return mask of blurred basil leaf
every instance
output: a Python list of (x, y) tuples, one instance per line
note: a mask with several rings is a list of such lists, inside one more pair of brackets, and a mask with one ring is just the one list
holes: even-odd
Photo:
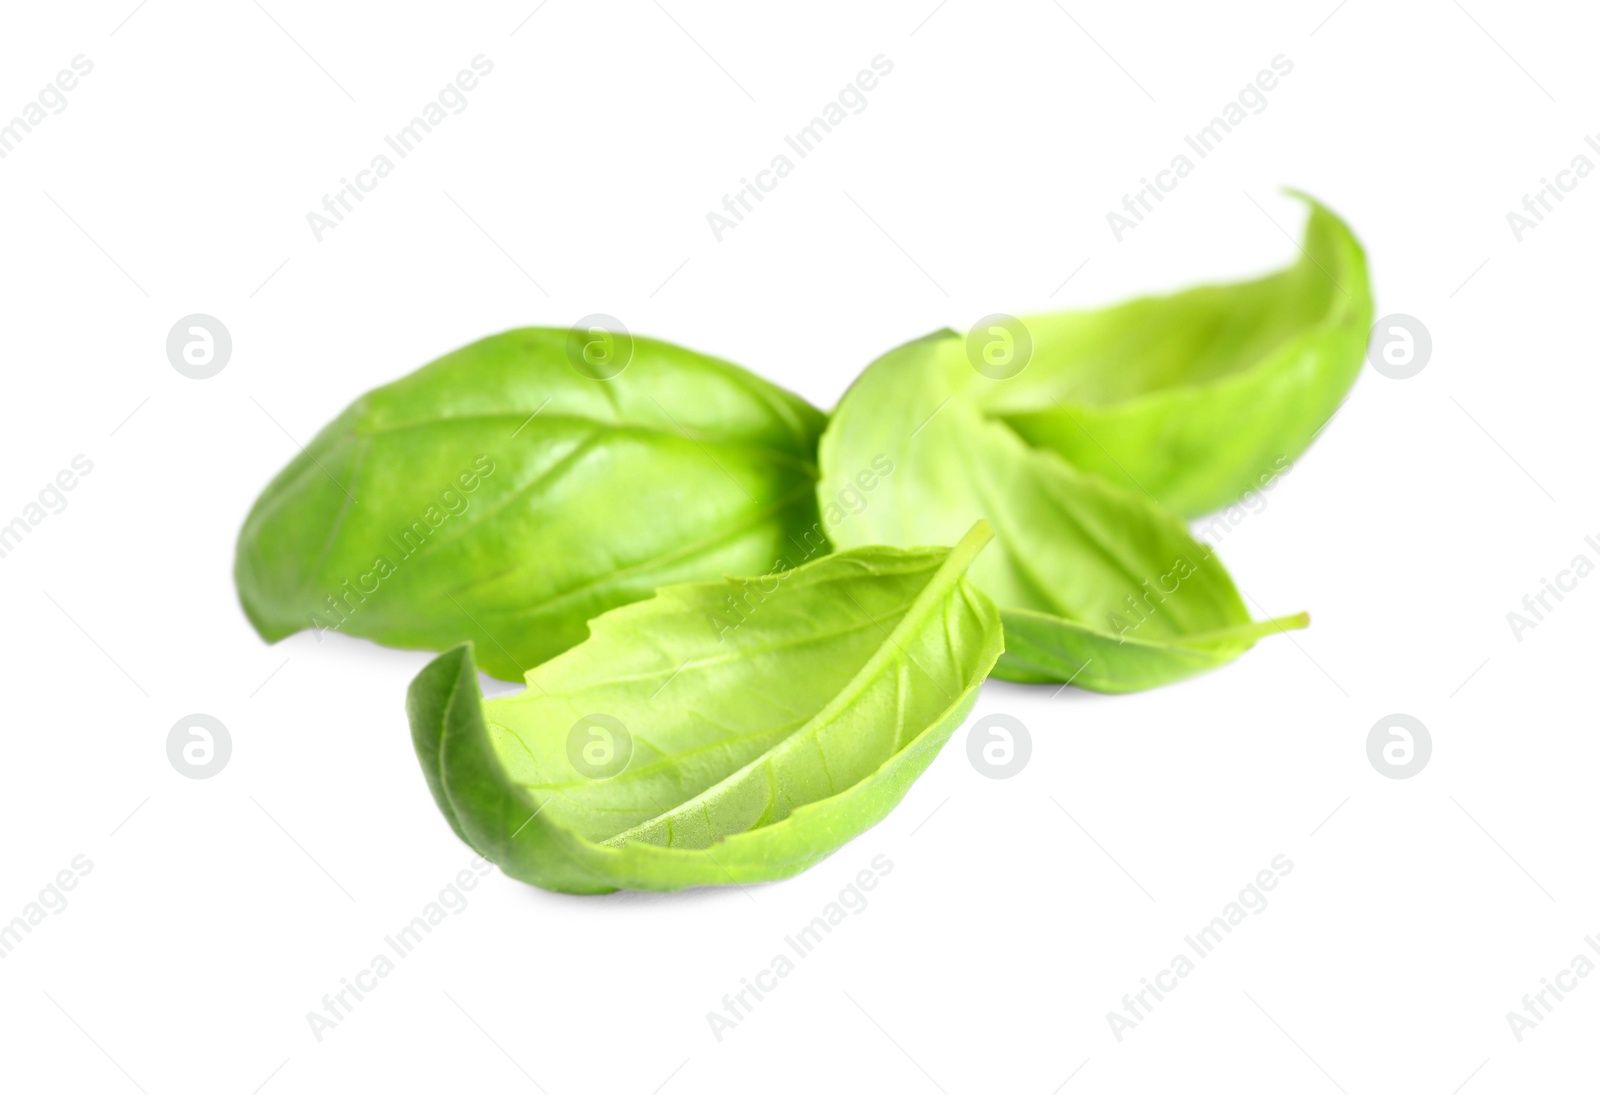
[(1173, 295), (1138, 299), (1099, 310), (1069, 311), (996, 324), (943, 351), (954, 357), (970, 356), (991, 375), (1007, 377), (981, 385), (971, 396), (988, 416), (1003, 422), (1031, 446), (1054, 451), (1077, 468), (1095, 473), (1188, 518), (1226, 507), (1267, 483), (1300, 455), (1341, 404), (1361, 368), (1374, 316), (1365, 255), (1351, 231), (1335, 214), (1306, 195), (1299, 195), (1310, 207), (1299, 258), (1287, 268), (1257, 280), (1191, 289)]
[(1175, 681), (1232, 660), (1263, 635), (1307, 624), (1305, 615), (1254, 623), (1228, 573), (1207, 546), (1191, 537), (1181, 521), (1144, 496), (1071, 466), (1054, 452), (1031, 446), (1005, 422), (986, 416), (974, 394), (993, 382), (977, 373), (960, 353), (961, 337), (945, 330), (904, 345), (873, 362), (851, 387), (834, 413), (820, 445), (820, 496), (830, 499), (851, 483), (851, 472), (879, 453), (893, 461), (895, 473), (879, 484), (860, 510), (829, 529), (841, 548), (877, 542), (908, 546), (949, 541), (980, 517), (993, 525), (999, 546), (974, 565), (971, 579), (1001, 608), (1006, 648), (993, 675), (1018, 682), (1067, 682), (1096, 691), (1127, 692)]

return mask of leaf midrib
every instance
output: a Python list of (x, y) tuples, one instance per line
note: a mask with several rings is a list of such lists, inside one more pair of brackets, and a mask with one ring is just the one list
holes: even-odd
[[(788, 750), (799, 749), (800, 743), (813, 742), (823, 728), (837, 721), (863, 693), (886, 663), (900, 656), (911, 657), (900, 641), (923, 622), (948, 591), (960, 581), (975, 556), (990, 537), (986, 535), (974, 546), (971, 541), (973, 534), (969, 532), (962, 542), (948, 552), (933, 575), (908, 608), (895, 628), (844, 686), (807, 721), (781, 742), (697, 795), (656, 816), (602, 841), (606, 846), (620, 846), (629, 842), (630, 835), (687, 811), (711, 803), (720, 791), (744, 775)], [(896, 728), (897, 740), (904, 728)]]

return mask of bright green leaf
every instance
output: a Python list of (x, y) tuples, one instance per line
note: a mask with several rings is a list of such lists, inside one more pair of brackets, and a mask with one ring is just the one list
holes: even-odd
[(579, 893), (750, 883), (787, 877), (811, 866), (886, 816), (964, 718), (1002, 645), (996, 608), (962, 576), (992, 534), (979, 524), (953, 548), (862, 548), (761, 578), (675, 585), (592, 621), (590, 639), (529, 673), (524, 693), (483, 702), (467, 646), (445, 653), (425, 668), (410, 687), (408, 706), (416, 749), (434, 797), (459, 836), (509, 875), (548, 889)]
[[(1194, 288), (1171, 296), (1138, 299), (1101, 310), (1050, 314), (1020, 320), (1033, 347), (1022, 372), (1006, 380), (987, 380), (971, 394), (987, 415), (1003, 421), (1032, 446), (1054, 450), (1077, 468), (1094, 472), (1183, 516), (1196, 516), (1233, 504), (1247, 491), (1266, 485), (1300, 455), (1341, 403), (1360, 370), (1374, 315), (1364, 252), (1346, 225), (1326, 207), (1300, 194), (1311, 208), (1298, 260), (1277, 273), (1250, 282)], [(967, 347), (955, 342), (944, 352), (963, 360)], [(994, 330), (992, 336), (1012, 344), (1022, 335)], [(982, 347), (990, 332), (978, 332), (975, 344)], [(1020, 355), (1021, 346), (996, 346)]]
[(815, 499), (815, 445), (824, 417), (804, 401), (731, 364), (655, 340), (553, 329), (523, 329), (480, 340), (359, 399), (316, 436), (258, 497), (240, 536), (235, 573), (242, 605), (258, 632), (273, 642), (301, 629), (335, 630), (406, 648), (441, 649), (472, 639), (483, 669), (508, 680), (583, 640), (588, 620), (614, 607), (648, 597), (662, 584), (790, 567), (827, 550)]
[(1125, 692), (1168, 683), (1225, 663), (1249, 648), (1263, 634), (1306, 625), (1304, 616), (1254, 623), (1230, 577), (1211, 550), (1150, 499), (1070, 466), (1054, 452), (1030, 447), (1008, 424), (984, 415), (973, 394), (992, 382), (976, 372), (959, 352), (963, 340), (945, 330), (903, 346), (879, 358), (859, 377), (836, 409), (821, 442), (819, 495), (825, 502), (851, 486), (856, 470), (885, 455), (895, 467), (855, 512), (829, 529), (840, 547), (877, 543), (909, 545), (948, 542), (978, 518), (991, 522), (999, 544), (972, 569), (972, 580), (1000, 606), (1007, 646), (994, 675), (1015, 681), (1066, 681), (1098, 691)]

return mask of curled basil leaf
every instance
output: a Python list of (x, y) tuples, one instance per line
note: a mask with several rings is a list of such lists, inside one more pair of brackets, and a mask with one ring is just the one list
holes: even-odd
[(953, 548), (867, 548), (826, 556), (797, 569), (756, 578), (667, 586), (652, 598), (595, 618), (588, 640), (529, 673), (525, 692), (484, 702), (466, 645), (439, 656), (412, 682), (407, 703), (416, 749), (434, 798), (459, 836), (507, 874), (547, 889), (577, 893), (749, 883), (787, 877), (811, 866), (887, 815), (961, 722), (1001, 648), (1001, 626), (994, 606), (962, 576), (992, 534), (980, 523)]
[[(475, 342), (357, 400), (318, 435), (259, 496), (240, 534), (235, 572), (241, 603), (256, 629), (271, 642), (306, 628), (341, 631), (401, 647), (437, 650), (474, 639), (480, 667), (509, 680), (584, 639), (587, 621), (611, 608), (647, 597), (663, 584), (794, 565), (825, 548), (814, 492), (815, 444), (825, 418), (806, 402), (734, 365), (659, 341), (619, 334), (524, 328)], [(589, 337), (610, 341), (595, 355)]]
[(1001, 608), (1006, 648), (993, 675), (1024, 682), (1060, 681), (1099, 691), (1127, 692), (1172, 682), (1230, 661), (1266, 634), (1307, 624), (1305, 615), (1255, 623), (1221, 562), (1176, 519), (1147, 498), (1071, 466), (1054, 452), (1032, 447), (1006, 423), (986, 416), (972, 393), (988, 382), (958, 354), (961, 338), (945, 330), (903, 346), (874, 361), (849, 389), (821, 439), (819, 495), (827, 501), (851, 487), (853, 473), (881, 453), (894, 462), (894, 476), (882, 480), (860, 509), (829, 529), (841, 548), (871, 543), (908, 545), (947, 542), (977, 518), (989, 520), (999, 544), (973, 567), (972, 580)]
[[(990, 369), (991, 375), (1017, 374), (988, 382), (971, 394), (987, 415), (1004, 422), (1032, 446), (1055, 451), (1069, 463), (1151, 498), (1181, 516), (1196, 516), (1236, 503), (1246, 491), (1262, 486), (1300, 455), (1341, 403), (1360, 370), (1374, 317), (1365, 253), (1347, 226), (1330, 210), (1303, 194), (1310, 209), (1298, 260), (1279, 272), (1253, 281), (1196, 288), (1168, 296), (1139, 299), (1103, 309), (1022, 318), (1018, 331), (975, 332), (972, 351), (980, 355), (992, 334), (996, 353), (1016, 355), (1008, 368)], [(958, 342), (944, 352), (962, 358), (966, 349)]]

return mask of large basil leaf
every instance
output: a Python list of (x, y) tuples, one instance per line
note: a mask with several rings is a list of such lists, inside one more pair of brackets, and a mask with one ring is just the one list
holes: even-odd
[(980, 523), (952, 549), (863, 547), (765, 577), (667, 586), (654, 597), (593, 619), (588, 640), (529, 673), (525, 692), (484, 702), (466, 645), (445, 653), (424, 669), (411, 686), (407, 704), (416, 749), (434, 798), (459, 836), (509, 875), (548, 889), (579, 893), (748, 883), (787, 877), (814, 864), (887, 815), (965, 717), (1001, 648), (1002, 627), (994, 606), (962, 576), (993, 533)]
[(303, 628), (339, 630), (404, 648), (442, 649), (473, 639), (482, 669), (508, 680), (584, 639), (587, 621), (611, 608), (650, 596), (661, 584), (792, 566), (825, 547), (814, 494), (816, 442), (824, 417), (804, 401), (729, 363), (650, 339), (555, 329), (524, 329), (476, 342), (355, 401), (276, 477), (255, 503), (240, 535), (235, 573), (242, 605), (257, 630), (272, 642)]
[(851, 489), (860, 470), (887, 455), (895, 468), (848, 518), (829, 528), (841, 548), (872, 543), (907, 545), (947, 542), (980, 517), (992, 523), (999, 546), (974, 565), (971, 578), (1000, 606), (1007, 646), (994, 675), (1019, 682), (1067, 681), (1097, 691), (1126, 692), (1168, 683), (1225, 663), (1246, 650), (1262, 635), (1306, 624), (1304, 615), (1254, 623), (1229, 575), (1208, 547), (1191, 537), (1182, 522), (1140, 495), (1070, 466), (1056, 453), (1030, 446), (1008, 424), (984, 415), (973, 393), (989, 382), (950, 349), (962, 340), (947, 330), (907, 344), (879, 358), (857, 379), (836, 409), (821, 442), (819, 495), (828, 501)]
[[(987, 414), (1005, 422), (1030, 445), (1055, 451), (1076, 467), (1094, 472), (1183, 516), (1195, 516), (1233, 504), (1248, 490), (1261, 486), (1304, 451), (1344, 398), (1360, 369), (1373, 320), (1373, 306), (1364, 251), (1334, 212), (1300, 194), (1311, 207), (1298, 260), (1281, 271), (1257, 280), (1141, 299), (1097, 311), (1067, 312), (1021, 319), (1023, 331), (977, 332), (972, 342), (977, 353), (992, 335), (997, 355), (1016, 354), (1010, 368), (1023, 365), (1017, 376), (986, 382), (972, 394)], [(958, 342), (944, 352), (960, 358), (965, 348)]]

